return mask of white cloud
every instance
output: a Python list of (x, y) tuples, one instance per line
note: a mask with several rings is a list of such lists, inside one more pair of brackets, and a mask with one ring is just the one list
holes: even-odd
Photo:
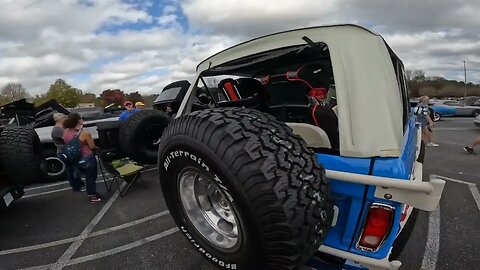
[[(123, 89), (128, 92), (137, 91), (148, 93), (152, 91), (158, 93), (166, 85), (175, 80), (191, 80), (194, 78), (196, 65), (205, 58), (225, 48), (230, 44), (225, 43), (226, 37), (206, 35), (199, 35), (195, 36), (184, 36), (178, 42), (178, 46), (173, 46), (168, 49), (162, 50), (150, 50), (133, 53), (124, 58), (113, 61), (104, 66), (93, 75), (89, 83), (84, 86), (88, 89), (100, 88), (98, 89), (117, 88)], [(155, 75), (144, 75), (153, 73)]]
[(91, 5), (82, 4), (82, 1), (70, 0), (65, 0), (61, 1), (55, 0), (29, 1), (31, 0), (8, 0), (2, 2), (2, 6), (0, 10), (0, 35), (3, 38), (26, 38), (27, 36), (34, 36), (43, 29), (51, 27), (57, 29), (61, 32), (66, 31), (74, 31), (80, 33), (88, 33), (96, 30), (99, 26), (113, 24), (119, 24), (127, 22), (133, 22), (150, 20), (151, 16), (147, 13), (143, 11), (135, 9), (130, 5), (114, 0), (94, 0)]
[[(33, 94), (44, 92), (56, 78), (61, 77), (85, 90), (98, 93), (106, 88), (119, 88), (127, 91), (158, 92), (167, 84), (174, 80), (193, 79), (196, 65), (205, 58), (227, 47), (256, 36), (293, 28), (336, 23), (359, 23), (367, 26), (382, 34), (407, 67), (424, 69), (428, 75), (444, 74), (454, 79), (462, 76), (463, 60), (468, 60), (469, 79), (480, 82), (480, 35), (476, 28), (480, 24), (479, 7), (474, 0), (383, 1), (367, 0), (359, 1), (295, 0), (261, 1), (253, 0), (179, 0), (159, 1), (117, 0), (44, 0), (40, 1), (22, 0), (3, 0), (0, 14), (0, 86), (10, 81), (20, 81)], [(155, 16), (147, 12), (154, 8), (160, 15)], [(149, 26), (145, 28), (130, 26), (137, 23)], [(188, 21), (187, 26), (181, 24)]]
[(256, 0), (233, 0), (229, 1), (217, 0), (191, 0), (183, 2), (182, 7), (191, 22), (191, 27), (205, 31), (209, 31), (232, 36), (244, 35), (249, 37), (263, 34), (267, 34), (276, 31), (287, 30), (292, 27), (307, 26), (313, 25), (320, 21), (326, 23), (339, 22), (336, 15), (339, 6), (337, 1), (299, 0), (294, 1), (288, 0), (277, 0), (273, 2), (261, 3)]
[(480, 5), (474, 0), (467, 1), (461, 0), (389, 1), (373, 0), (351, 1), (342, 0), (334, 1), (302, 0), (293, 1), (283, 0), (268, 3), (260, 4), (255, 0), (230, 0), (225, 5), (223, 0), (187, 0), (182, 3), (183, 9), (195, 29), (214, 34), (223, 34), (234, 40), (245, 40), (257, 36), (287, 29), (336, 23), (356, 23), (367, 26), (383, 35), (388, 43), (402, 59), (408, 68), (423, 69), (431, 75), (449, 74), (458, 77), (457, 73), (462, 72), (462, 61), (466, 59), (472, 62), (471, 81), (480, 82), (480, 76), (474, 72), (476, 67), (480, 67), (480, 34), (477, 29), (480, 24)]

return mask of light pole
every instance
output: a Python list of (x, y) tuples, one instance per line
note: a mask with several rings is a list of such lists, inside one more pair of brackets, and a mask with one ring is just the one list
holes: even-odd
[(466, 62), (465, 60), (463, 61), (464, 67), (464, 96), (466, 99), (467, 93), (467, 87), (466, 72)]

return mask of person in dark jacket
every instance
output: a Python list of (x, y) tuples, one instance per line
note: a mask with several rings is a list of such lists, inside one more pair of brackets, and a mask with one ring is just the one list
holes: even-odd
[(124, 106), (126, 110), (124, 111), (120, 114), (119, 119), (121, 121), (125, 121), (129, 117), (135, 113), (139, 111), (139, 109), (133, 107), (133, 103), (130, 101), (125, 101)]

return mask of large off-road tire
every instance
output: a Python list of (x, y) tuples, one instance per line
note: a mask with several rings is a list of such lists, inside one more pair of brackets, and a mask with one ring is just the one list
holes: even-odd
[(66, 165), (64, 161), (58, 158), (56, 151), (56, 149), (46, 149), (42, 151), (42, 163), (41, 161), (42, 179), (40, 179), (44, 182), (54, 182), (63, 180), (67, 180), (67, 170)]
[(142, 110), (130, 116), (120, 127), (119, 140), (123, 152), (131, 159), (142, 164), (155, 164), (158, 159), (158, 142), (164, 130), (167, 126), (171, 119), (169, 115), (161, 111), (155, 110)]
[(9, 178), (9, 184), (13, 186), (24, 186), (38, 181), (41, 176), (40, 163), (41, 165), (41, 146), (39, 138), (34, 129), (29, 127), (9, 127), (4, 129), (0, 135), (0, 146), (1, 160), (5, 171), (6, 171)]
[(321, 244), (331, 225), (333, 214), (333, 205), (330, 199), (329, 185), (323, 167), (317, 163), (315, 155), (301, 138), (293, 134), (291, 128), (267, 115), (255, 110), (239, 108), (221, 108), (198, 111), (173, 120), (165, 131), (159, 147), (159, 176), (163, 194), (170, 212), (182, 232), (193, 246), (215, 265), (224, 269), (295, 269), (300, 267), (311, 257)]

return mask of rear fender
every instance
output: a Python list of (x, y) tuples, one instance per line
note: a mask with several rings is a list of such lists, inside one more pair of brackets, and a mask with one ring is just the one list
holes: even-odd
[[(446, 181), (432, 177), (429, 182), (424, 182), (422, 178), (422, 164), (417, 161), (421, 147), (421, 139), (419, 127), (412, 118), (409, 122), (405, 135), (400, 158), (385, 158), (359, 159), (317, 154), (317, 158), (326, 168), (327, 177), (331, 180), (332, 193), (337, 212), (336, 222), (327, 236), (322, 251), (332, 251), (332, 256), (346, 251), (352, 257), (359, 256), (366, 257), (381, 261), (389, 255), (392, 244), (408, 218), (402, 217), (406, 205), (428, 211), (434, 211), (438, 204)], [(356, 248), (356, 243), (359, 238), (369, 207), (373, 202), (387, 204), (395, 208), (393, 227), (381, 247), (376, 252), (367, 252)], [(349, 249), (344, 249), (348, 241), (350, 241)], [(353, 225), (356, 233), (351, 234)], [(407, 213), (411, 212), (410, 208)]]

